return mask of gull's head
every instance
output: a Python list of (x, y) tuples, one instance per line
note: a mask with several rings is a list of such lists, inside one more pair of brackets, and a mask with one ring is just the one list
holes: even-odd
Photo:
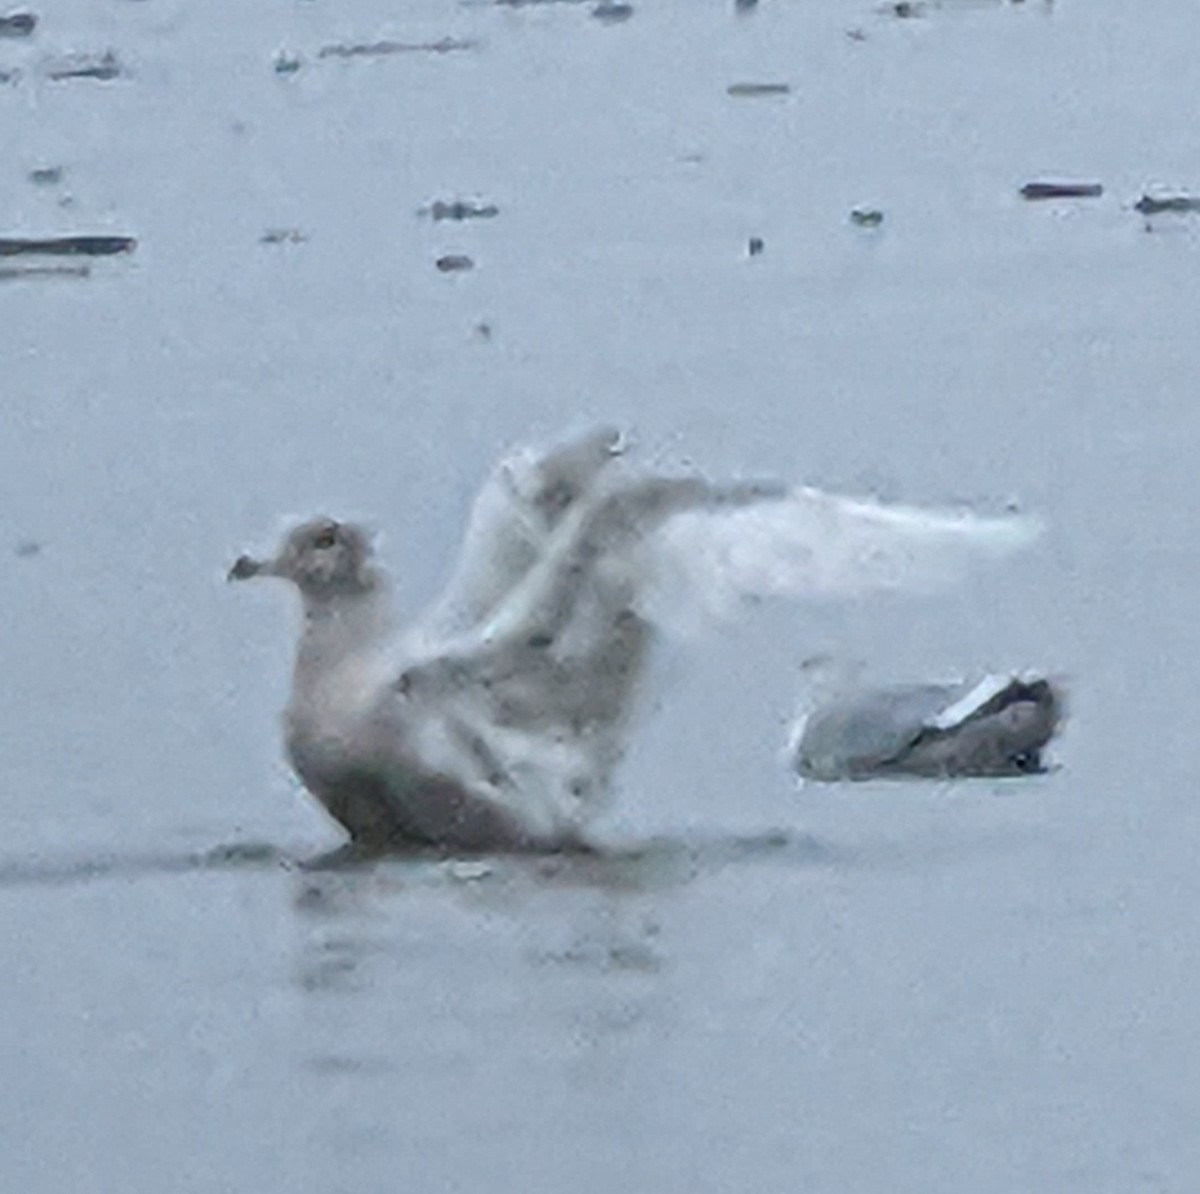
[(239, 556), (228, 573), (228, 580), (243, 580), (262, 576), (282, 578), (293, 582), (305, 597), (321, 601), (341, 596), (353, 596), (365, 593), (376, 587), (378, 575), (372, 564), (373, 549), (369, 535), (359, 526), (322, 517), (297, 526), (286, 535), (278, 552), (273, 558), (262, 560), (246, 555)]

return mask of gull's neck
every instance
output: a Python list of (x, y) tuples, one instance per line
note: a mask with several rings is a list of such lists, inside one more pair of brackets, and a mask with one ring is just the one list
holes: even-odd
[(291, 696), (284, 717), (289, 754), (295, 768), (311, 787), (347, 764), (349, 746), (362, 726), (361, 717), (375, 705), (387, 680), (389, 643), (392, 625), (389, 586), (374, 578), (360, 591), (325, 600), (304, 595), (304, 623), (296, 655)]
[(389, 641), (394, 627), (390, 587), (382, 577), (377, 576), (359, 593), (341, 594), (332, 599), (304, 598), (304, 623), (296, 656), (294, 679), (297, 690), (307, 688), (339, 673), (348, 665), (367, 656), (380, 656)]

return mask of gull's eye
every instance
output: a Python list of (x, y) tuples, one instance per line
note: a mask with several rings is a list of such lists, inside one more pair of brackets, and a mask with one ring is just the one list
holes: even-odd
[(325, 550), (333, 547), (337, 541), (337, 532), (336, 523), (323, 528), (314, 535), (313, 541), (313, 545), (316, 549)]

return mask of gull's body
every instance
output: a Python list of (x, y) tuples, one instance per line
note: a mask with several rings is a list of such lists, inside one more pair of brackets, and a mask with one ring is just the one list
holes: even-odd
[(541, 455), (523, 451), (503, 461), (476, 500), (460, 561), (445, 595), (427, 616), (400, 634), (392, 621), (391, 591), (361, 530), (323, 518), (296, 528), (272, 561), (239, 560), (230, 576), (276, 575), (296, 582), (304, 601), (304, 620), (285, 723), (288, 754), (302, 782), (358, 843), (379, 848), (422, 843), (460, 850), (571, 848), (582, 843), (586, 824), (602, 801), (619, 758), (656, 629), (690, 629), (733, 612), (744, 597), (830, 595), (937, 586), (976, 558), (1001, 557), (1030, 541), (1034, 529), (1026, 522), (880, 505), (777, 485), (716, 485), (696, 476), (669, 477), (638, 471), (621, 456), (615, 434), (602, 430)]

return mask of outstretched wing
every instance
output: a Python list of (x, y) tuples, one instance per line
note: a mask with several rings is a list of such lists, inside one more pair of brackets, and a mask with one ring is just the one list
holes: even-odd
[(712, 620), (730, 617), (746, 597), (848, 597), (891, 591), (933, 592), (960, 578), (972, 566), (1002, 559), (1033, 543), (1042, 529), (1035, 520), (1021, 517), (982, 517), (965, 511), (914, 508), (834, 495), (804, 487), (790, 490), (777, 499), (730, 507), (691, 509), (670, 520), (643, 548), (648, 612), (656, 622), (677, 630), (694, 630)]
[[(477, 606), (478, 615), (463, 634), (429, 642), (424, 661), (411, 663), (408, 675), (426, 682), (485, 680), (513, 724), (587, 713), (587, 720), (619, 721), (643, 659), (647, 631), (653, 625), (690, 629), (706, 618), (730, 616), (746, 597), (851, 595), (878, 591), (936, 588), (960, 574), (971, 561), (1000, 558), (1033, 541), (1038, 525), (1020, 518), (980, 518), (972, 514), (900, 507), (769, 485), (716, 486), (696, 477), (672, 478), (637, 476), (616, 469), (570, 504), (543, 534), (539, 551), (499, 596)], [(621, 668), (619, 684), (602, 685), (614, 660)]]
[(499, 462), (474, 501), (460, 553), (448, 586), (422, 626), (432, 639), (465, 632), (493, 613), (539, 558), (560, 519), (591, 489), (598, 475), (620, 454), (620, 435), (614, 428), (599, 427), (543, 452), (523, 447)]

